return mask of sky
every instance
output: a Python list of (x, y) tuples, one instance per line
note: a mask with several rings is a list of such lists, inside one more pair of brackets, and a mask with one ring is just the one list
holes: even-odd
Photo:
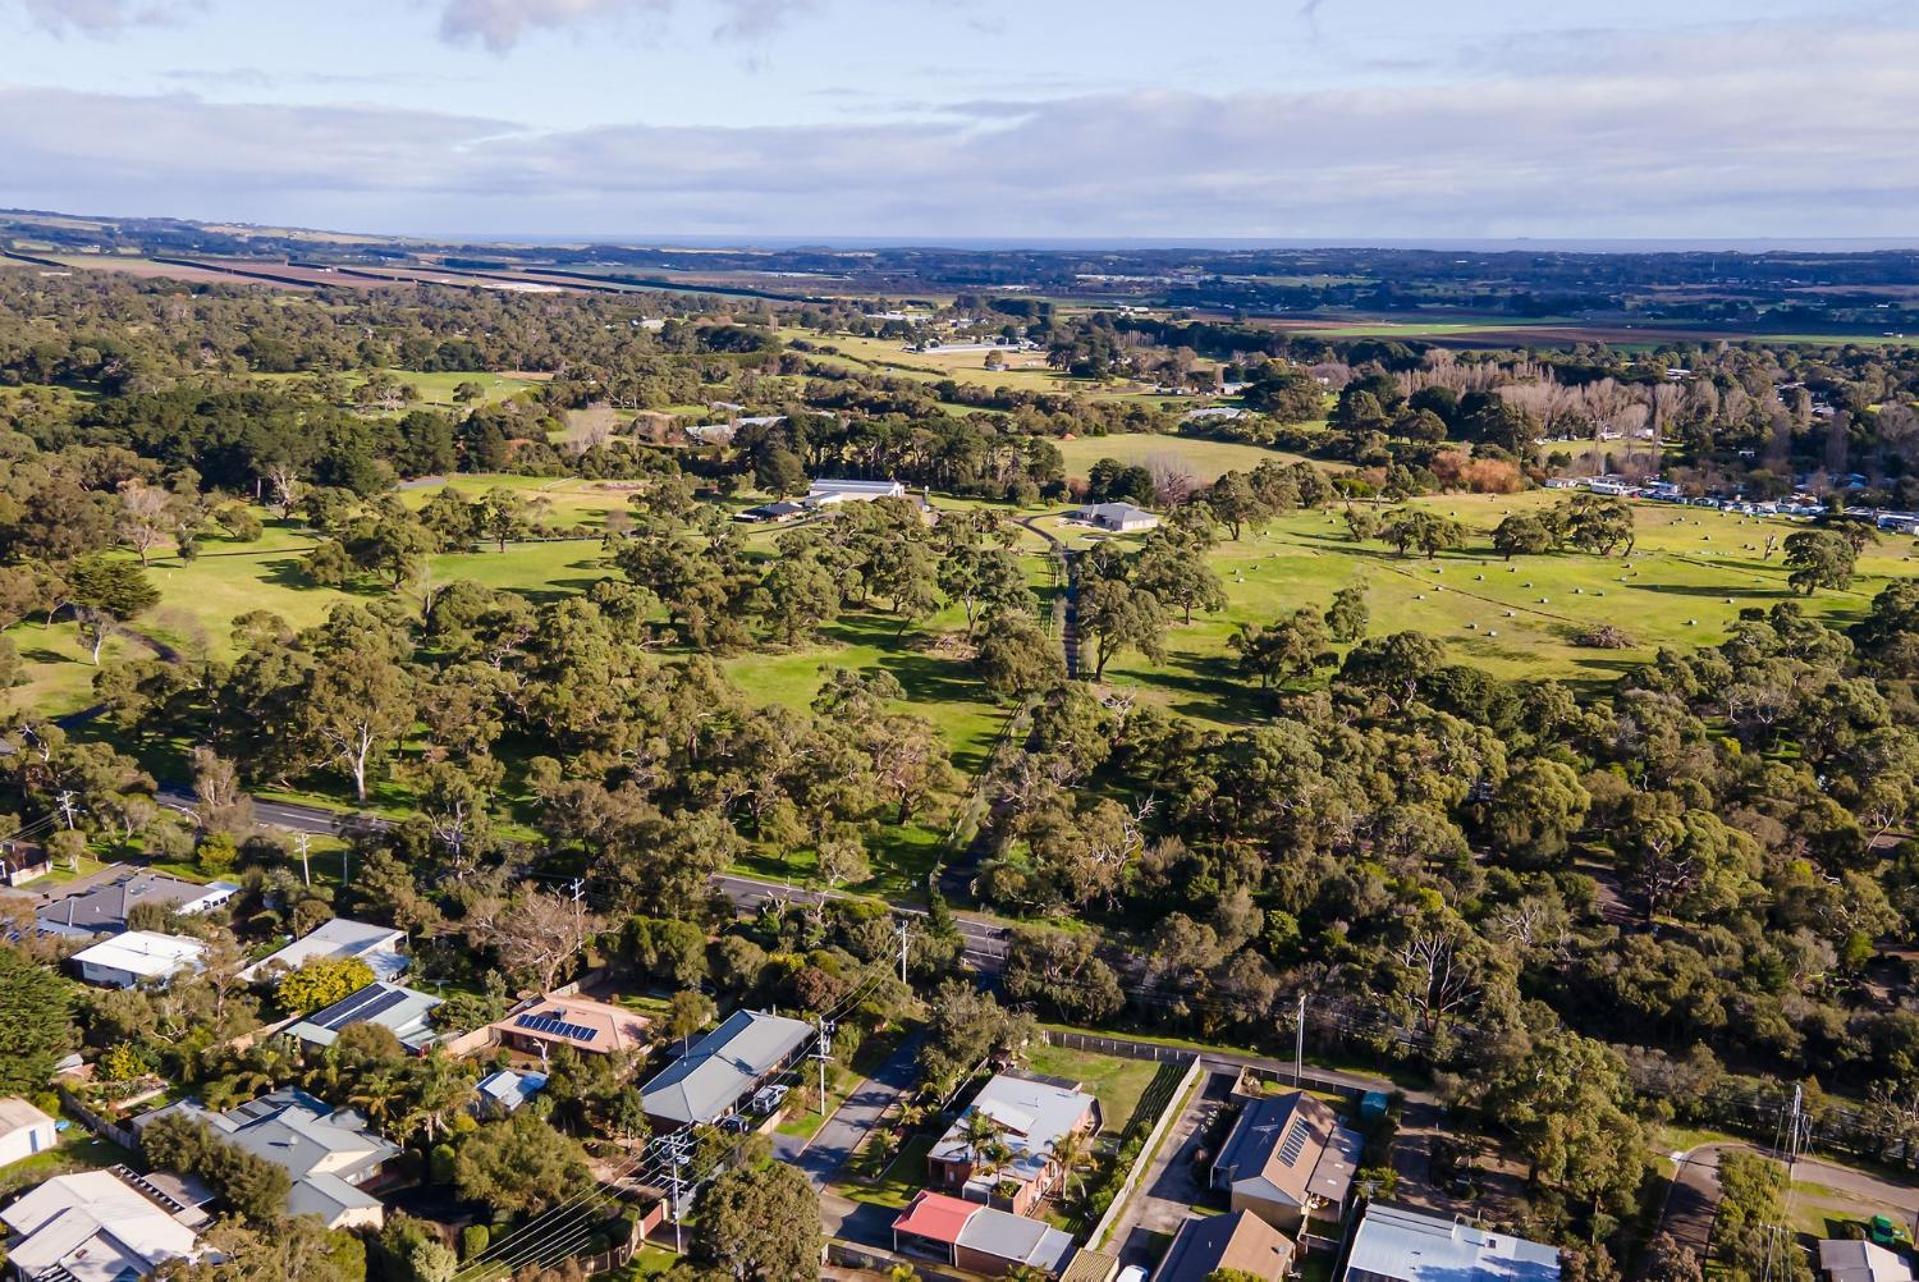
[(1919, 237), (1919, 12), (1911, 0), (766, 0), (0, 0), (0, 206), (471, 238), (958, 240), (1302, 239), (1351, 244), (1445, 238), (1900, 239)]

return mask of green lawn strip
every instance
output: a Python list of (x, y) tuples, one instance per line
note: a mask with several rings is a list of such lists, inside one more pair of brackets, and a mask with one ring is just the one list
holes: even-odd
[[(833, 1063), (827, 1067), (827, 1099), (823, 1110), (817, 1105), (797, 1115), (790, 1113), (776, 1128), (777, 1134), (810, 1139), (844, 1102), (847, 1096), (863, 1079), (862, 1075), (845, 1066)], [(802, 1070), (804, 1083), (816, 1094), (819, 1083), (817, 1065), (808, 1064)]]
[(1102, 1134), (1116, 1134), (1123, 1130), (1133, 1114), (1159, 1066), (1155, 1061), (1133, 1059), (1077, 1050), (1055, 1045), (1043, 1044), (1028, 1048), (1027, 1065), (1031, 1070), (1048, 1076), (1077, 1081), (1099, 1101), (1103, 1120)]
[[(906, 1141), (875, 1182), (863, 1182), (856, 1178), (834, 1186), (835, 1190), (856, 1201), (902, 1210), (927, 1182), (926, 1158), (938, 1138), (933, 1134), (919, 1134)], [(857, 1176), (858, 1172), (850, 1166), (848, 1173)]]
[(1209, 483), (1227, 471), (1250, 471), (1264, 462), (1288, 464), (1304, 460), (1301, 455), (1254, 444), (1211, 440), (1205, 438), (1147, 433), (1091, 435), (1053, 442), (1061, 453), (1068, 477), (1086, 477), (1097, 460), (1111, 458), (1128, 465), (1145, 465), (1161, 459), (1185, 469), (1197, 479)]

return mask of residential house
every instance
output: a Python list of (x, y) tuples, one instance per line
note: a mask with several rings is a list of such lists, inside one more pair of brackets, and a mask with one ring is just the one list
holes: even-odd
[(170, 1260), (199, 1259), (205, 1251), (194, 1231), (174, 1218), (166, 1209), (108, 1171), (90, 1171), (50, 1178), (0, 1212), (7, 1231), (6, 1265), (12, 1276), (27, 1282), (124, 1282), (149, 1276)]
[(1830, 1282), (1913, 1282), (1913, 1273), (1907, 1260), (1898, 1253), (1876, 1243), (1861, 1239), (1828, 1239), (1819, 1242), (1819, 1269)]
[(165, 875), (141, 871), (130, 872), (84, 892), (59, 899), (40, 908), (36, 915), (41, 932), (83, 939), (127, 930), (127, 915), (136, 904), (154, 902), (180, 915), (195, 915), (223, 906), (241, 889), (236, 883), (221, 881), (200, 885)]
[(437, 1033), (430, 1020), (430, 1011), (442, 1004), (439, 998), (396, 984), (377, 980), (356, 990), (345, 998), (286, 1027), (285, 1034), (310, 1046), (326, 1047), (334, 1043), (340, 1031), (350, 1025), (366, 1023), (390, 1029), (405, 1049), (420, 1054), (436, 1039)]
[(302, 937), (239, 972), (239, 979), (249, 983), (272, 980), (282, 973), (297, 969), (308, 961), (358, 959), (367, 963), (376, 979), (392, 982), (405, 970), (408, 960), (401, 951), (406, 938), (405, 931), (341, 918), (333, 918)]
[(523, 1004), (492, 1026), (496, 1040), (512, 1049), (544, 1058), (554, 1049), (564, 1045), (584, 1054), (611, 1054), (641, 1049), (650, 1042), (650, 1019), (622, 1007), (577, 996), (548, 995)]
[(1154, 1282), (1203, 1282), (1218, 1270), (1238, 1270), (1269, 1282), (1277, 1282), (1288, 1273), (1296, 1250), (1293, 1242), (1272, 1225), (1248, 1211), (1240, 1210), (1224, 1215), (1204, 1216), (1185, 1220), (1153, 1276)]
[(486, 1075), (476, 1083), (474, 1100), (468, 1110), (475, 1116), (482, 1119), (499, 1118), (517, 1111), (545, 1086), (548, 1077), (541, 1073), (503, 1069)]
[(1229, 1194), (1233, 1210), (1249, 1210), (1280, 1230), (1296, 1234), (1309, 1218), (1344, 1219), (1352, 1180), (1365, 1144), (1359, 1133), (1341, 1124), (1331, 1108), (1321, 1099), (1297, 1091), (1253, 1099), (1246, 1104), (1211, 1166), (1211, 1186)]
[(157, 1118), (176, 1111), (207, 1122), (224, 1140), (286, 1169), (293, 1181), (287, 1207), (290, 1215), (315, 1214), (330, 1228), (380, 1227), (384, 1221), (384, 1204), (359, 1187), (377, 1177), (386, 1163), (401, 1154), (401, 1148), (368, 1130), (364, 1118), (350, 1109), (335, 1110), (304, 1091), (286, 1087), (222, 1113), (213, 1113), (190, 1101), (150, 1112), (135, 1120), (136, 1130), (142, 1130)]
[(895, 1254), (938, 1262), (974, 1273), (995, 1277), (1004, 1276), (1017, 1267), (1035, 1268), (1057, 1275), (1065, 1266), (1074, 1246), (1070, 1236), (1037, 1220), (923, 1189), (894, 1221), (892, 1228)]
[(82, 981), (108, 987), (126, 989), (143, 982), (164, 983), (178, 973), (202, 968), (206, 947), (203, 942), (191, 938), (151, 932), (129, 930), (102, 940), (74, 954), (71, 959)]
[(1499, 1231), (1485, 1229), (1445, 1217), (1372, 1202), (1368, 1206), (1355, 1231), (1341, 1282), (1557, 1282), (1560, 1272), (1559, 1249)]
[[(1074, 1086), (1013, 1073), (1000, 1073), (987, 1082), (928, 1153), (928, 1184), (972, 1202), (984, 1203), (1025, 1215), (1054, 1188), (1062, 1173), (1054, 1154), (1056, 1145), (1066, 1136), (1097, 1131), (1102, 1121), (1097, 1100)], [(967, 1138), (972, 1117), (982, 1114), (990, 1120), (1005, 1154), (997, 1166), (985, 1160)]]
[(810, 509), (801, 504), (788, 501), (779, 501), (749, 508), (737, 513), (733, 519), (738, 522), (749, 523), (783, 523), (794, 520), (806, 514)]
[(1085, 505), (1071, 512), (1071, 519), (1092, 525), (1099, 529), (1114, 533), (1136, 533), (1151, 530), (1160, 523), (1160, 517), (1148, 511), (1128, 502), (1110, 502)]
[(814, 1034), (813, 1026), (795, 1019), (742, 1009), (737, 1011), (641, 1087), (645, 1111), (656, 1128), (669, 1130), (691, 1123), (711, 1123), (732, 1112), (765, 1081), (787, 1067)]
[(51, 1150), (59, 1143), (54, 1119), (25, 1099), (0, 1097), (0, 1168), (40, 1152)]

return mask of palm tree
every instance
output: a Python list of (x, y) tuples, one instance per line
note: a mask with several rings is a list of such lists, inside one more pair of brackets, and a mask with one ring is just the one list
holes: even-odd
[(1070, 1194), (1076, 1169), (1083, 1165), (1091, 1154), (1091, 1138), (1088, 1132), (1083, 1130), (1074, 1130), (1058, 1138), (1052, 1146), (1052, 1159), (1060, 1168), (1063, 1179), (1063, 1188)]

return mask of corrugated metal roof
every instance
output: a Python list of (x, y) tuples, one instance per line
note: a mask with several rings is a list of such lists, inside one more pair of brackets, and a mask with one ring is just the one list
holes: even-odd
[(678, 1123), (710, 1122), (725, 1114), (757, 1080), (785, 1062), (815, 1031), (802, 1021), (743, 1009), (735, 1013), (641, 1088), (647, 1115)]
[(1356, 1231), (1348, 1262), (1348, 1271), (1409, 1282), (1557, 1282), (1560, 1272), (1558, 1249), (1504, 1233), (1398, 1207), (1375, 1204), (1369, 1206)]

